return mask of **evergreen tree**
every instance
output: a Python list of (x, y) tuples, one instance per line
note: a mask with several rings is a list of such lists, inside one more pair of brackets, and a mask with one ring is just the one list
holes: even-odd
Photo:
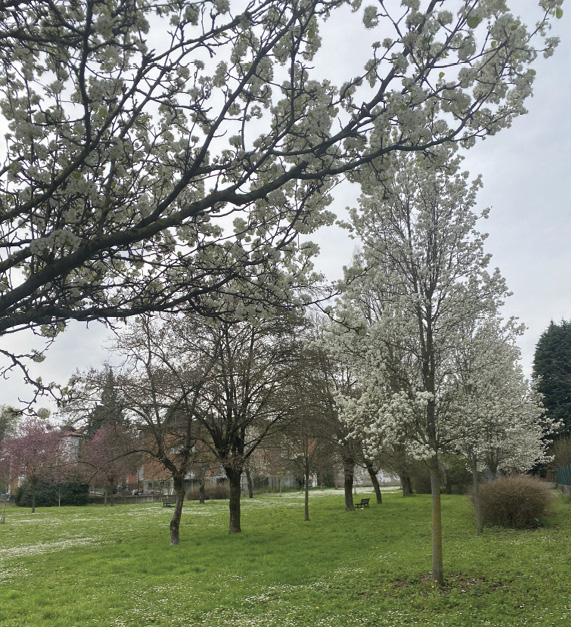
[(533, 376), (537, 381), (537, 389), (543, 396), (543, 403), (551, 419), (558, 420), (564, 424), (563, 431), (571, 434), (571, 321), (562, 320), (559, 324), (551, 322), (548, 328), (541, 336), (537, 344), (534, 358), (533, 371)]
[(119, 395), (114, 372), (109, 366), (105, 366), (104, 371), (95, 374), (99, 381), (98, 384), (101, 390), (101, 402), (97, 404), (88, 417), (85, 434), (88, 440), (104, 426), (125, 427), (129, 424), (124, 412), (124, 407)]
[(19, 411), (11, 407), (3, 404), (0, 408), (0, 446), (6, 438), (14, 435), (20, 415)]

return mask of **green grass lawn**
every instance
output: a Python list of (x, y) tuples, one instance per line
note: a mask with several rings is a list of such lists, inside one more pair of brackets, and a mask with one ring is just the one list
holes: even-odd
[(371, 504), (371, 508), (345, 513), (342, 491), (312, 493), (309, 524), (303, 522), (303, 495), (261, 496), (243, 502), (243, 534), (229, 536), (227, 502), (187, 503), (183, 514), (180, 547), (168, 546), (168, 527), (172, 511), (159, 504), (46, 508), (32, 515), (28, 509), (8, 508), (6, 525), (0, 525), (0, 623), (3, 627), (122, 625), (326, 627), (421, 625), (476, 626), (571, 626), (571, 500), (559, 496), (555, 515), (545, 527), (531, 532), (488, 528), (478, 539), (467, 497), (443, 495), (444, 554), (446, 583), (442, 590), (432, 588), (430, 578), (430, 496), (403, 498), (397, 493), (386, 494), (382, 505)]

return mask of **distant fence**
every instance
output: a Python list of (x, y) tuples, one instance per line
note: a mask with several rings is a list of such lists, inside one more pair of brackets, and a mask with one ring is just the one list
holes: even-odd
[(567, 495), (571, 496), (571, 465), (557, 468), (557, 482), (562, 492)]

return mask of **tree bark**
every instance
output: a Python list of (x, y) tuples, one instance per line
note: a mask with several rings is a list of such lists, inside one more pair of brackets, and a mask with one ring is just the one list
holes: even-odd
[(449, 474), (448, 470), (444, 470), (445, 478), (445, 493), (448, 494), (452, 494), (452, 481)]
[(370, 461), (365, 461), (366, 467), (369, 474), (374, 490), (376, 498), (376, 504), (382, 504), (382, 496), (378, 479), (373, 466)]
[(242, 469), (224, 468), (230, 484), (230, 489), (229, 510), (230, 514), (229, 525), (229, 533), (232, 534), (241, 532), (241, 506), (240, 502), (241, 494), (241, 479)]
[(199, 500), (200, 504), (204, 504), (206, 499), (205, 496), (205, 479), (204, 475), (201, 475), (199, 481)]
[(252, 499), (254, 495), (253, 490), (253, 484), (249, 467), (246, 467), (245, 471), (247, 480), (248, 494), (248, 498)]
[(402, 474), (400, 477), (401, 484), (403, 497), (409, 496), (413, 494), (411, 479), (410, 475)]
[(36, 482), (37, 481), (33, 480), (29, 483), (31, 483), (32, 491), (32, 513), (35, 513), (36, 509)]
[(432, 504), (432, 582), (437, 586), (442, 586), (444, 582), (443, 567), (442, 525), (441, 522), (441, 506), (440, 483), (438, 459), (435, 455), (430, 464), (430, 473)]
[(477, 460), (474, 458), (472, 461), (471, 466), (473, 481), (473, 493), (475, 513), (477, 529), (477, 535), (481, 535), (483, 528), (483, 524), (480, 499), (479, 481), (477, 469)]
[(184, 478), (178, 474), (173, 476), (174, 489), (176, 497), (176, 501), (174, 509), (173, 517), (170, 523), (170, 545), (180, 545), (180, 525), (184, 499)]
[(304, 502), (304, 521), (307, 522), (310, 520), (309, 515), (309, 491), (310, 473), (309, 458), (308, 451), (306, 445), (305, 452), (305, 479)]
[(345, 511), (354, 511), (353, 492), (352, 494), (354, 479), (354, 460), (349, 458), (343, 459), (344, 479), (345, 505)]

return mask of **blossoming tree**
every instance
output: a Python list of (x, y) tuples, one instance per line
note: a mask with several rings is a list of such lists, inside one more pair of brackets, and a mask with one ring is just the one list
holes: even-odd
[(439, 464), (440, 453), (451, 450), (458, 434), (450, 419), (453, 387), (452, 362), (459, 340), (457, 329), (464, 321), (483, 319), (495, 314), (506, 293), (504, 281), (498, 272), (488, 273), (489, 256), (483, 252), (484, 237), (475, 226), (480, 217), (473, 211), (480, 179), (470, 182), (467, 173), (459, 171), (460, 161), (450, 149), (441, 149), (432, 159), (406, 155), (395, 159), (392, 171), (364, 178), (363, 193), (357, 210), (352, 211), (352, 228), (362, 241), (363, 249), (350, 273), (357, 276), (350, 282), (339, 311), (347, 326), (359, 329), (360, 333), (349, 331), (341, 335), (342, 346), (346, 339), (352, 345), (345, 351), (351, 356), (363, 393), (358, 399), (344, 399), (346, 420), (365, 436), (373, 448), (384, 441), (405, 446), (414, 457), (426, 460), (430, 470), (433, 511), (433, 580), (441, 585), (443, 580)]
[(9, 465), (11, 478), (18, 477), (24, 477), (31, 488), (32, 504), (32, 513), (35, 513), (36, 501), (36, 491), (40, 481), (52, 478), (54, 470), (65, 458), (65, 453), (59, 432), (51, 423), (39, 417), (30, 416), (23, 419), (18, 425), (17, 433), (3, 443), (5, 463)]
[(501, 320), (491, 319), (481, 324), (468, 324), (461, 332), (454, 362), (457, 387), (452, 404), (450, 422), (458, 428), (457, 450), (465, 456), (473, 476), (473, 491), (478, 534), (482, 533), (483, 525), (480, 507), (478, 470), (488, 469), (494, 477), (498, 471), (527, 471), (537, 464), (547, 461), (547, 442), (544, 438), (558, 429), (558, 422), (544, 415), (541, 397), (525, 378), (520, 365), (520, 351), (514, 340), (522, 331), (521, 326), (515, 326), (513, 319), (502, 325)]
[[(0, 176), (0, 335), (31, 328), (53, 338), (68, 321), (119, 318), (147, 311), (185, 307), (202, 312), (215, 310), (206, 295), (236, 288), (241, 298), (280, 291), (265, 274), (265, 261), (287, 262), (292, 273), (302, 270), (315, 247), (297, 245), (298, 235), (310, 233), (333, 218), (326, 209), (334, 179), (395, 151), (424, 151), (441, 144), (475, 139), (499, 131), (524, 111), (523, 100), (530, 94), (534, 71), (529, 67), (540, 51), (550, 55), (556, 43), (548, 34), (549, 18), (562, 16), (561, 0), (539, 0), (538, 23), (529, 28), (511, 13), (504, 0), (460, 0), (449, 7), (434, 0), (405, 0), (361, 7), (359, 0), (256, 0), (230, 5), (227, 0), (174, 1), (128, 0), (30, 1), (3, 4), (0, 20), (0, 109), (7, 142)], [(327, 17), (342, 10), (347, 20), (360, 20), (375, 40), (361, 50), (328, 30)], [(347, 75), (337, 78), (319, 52), (323, 37), (350, 48), (354, 64)], [(27, 362), (4, 348), (9, 367)]]

